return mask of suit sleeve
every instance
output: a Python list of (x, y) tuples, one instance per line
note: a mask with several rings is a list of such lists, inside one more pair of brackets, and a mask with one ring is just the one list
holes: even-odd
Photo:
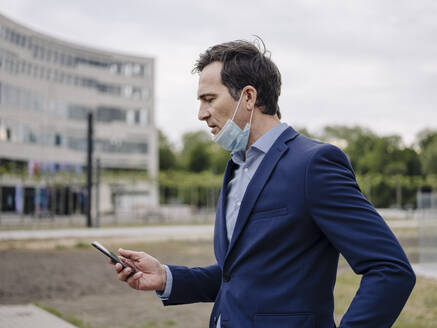
[(363, 195), (358, 186), (353, 171), (347, 158), (341, 150), (331, 145), (323, 145), (313, 156), (308, 166), (306, 174), (306, 196), (312, 218), (332, 244), (345, 258), (356, 273), (362, 275), (360, 287), (341, 322), (340, 328), (390, 327), (397, 318), (413, 288), (415, 283), (415, 276), (407, 258), (396, 238), (385, 222)]
[(213, 265), (205, 267), (190, 268), (182, 266), (169, 266), (173, 279), (173, 283), (171, 293), (168, 299), (163, 301), (164, 305), (174, 305), (201, 302), (214, 302), (221, 285), (221, 271), (217, 263)]

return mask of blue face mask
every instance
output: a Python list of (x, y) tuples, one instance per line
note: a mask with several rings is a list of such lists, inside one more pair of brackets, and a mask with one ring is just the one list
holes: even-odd
[(245, 150), (248, 143), (253, 112), (252, 110), (249, 123), (247, 123), (243, 131), (234, 121), (235, 116), (238, 110), (243, 95), (242, 91), (240, 98), (234, 111), (232, 119), (228, 119), (224, 127), (220, 130), (218, 134), (213, 137), (213, 141), (220, 145), (220, 146), (226, 150), (233, 151), (238, 151)]

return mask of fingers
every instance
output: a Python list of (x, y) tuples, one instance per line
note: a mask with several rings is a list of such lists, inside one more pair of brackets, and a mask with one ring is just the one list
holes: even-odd
[(125, 265), (130, 266), (134, 268), (135, 268), (135, 262), (132, 260), (126, 258), (122, 256), (119, 257), (119, 258)]
[(118, 273), (118, 279), (121, 281), (128, 281), (129, 278), (132, 278), (131, 275), (133, 271), (132, 270), (130, 267), (126, 267), (124, 270), (123, 268), (120, 264), (116, 264), (116, 269)]
[(145, 256), (145, 254), (144, 252), (140, 252), (128, 250), (125, 250), (121, 248), (118, 251), (120, 255), (121, 255), (126, 258), (134, 261), (139, 259)]
[(119, 273), (123, 270), (123, 266), (119, 263), (116, 263), (115, 265), (115, 269), (117, 273)]
[(143, 273), (141, 272), (136, 272), (136, 273), (128, 277), (127, 281), (126, 282), (133, 288), (137, 288), (137, 280), (138, 280), (142, 277)]

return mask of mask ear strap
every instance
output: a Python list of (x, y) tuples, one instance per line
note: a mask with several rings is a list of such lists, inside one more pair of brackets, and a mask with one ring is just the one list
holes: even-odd
[(238, 102), (236, 108), (235, 108), (233, 116), (231, 120), (234, 121), (234, 119), (238, 110), (240, 104), (242, 99), (243, 93), (243, 91), (242, 91)]
[(249, 124), (251, 125), (253, 114), (255, 109), (254, 107), (251, 111), (250, 119)]

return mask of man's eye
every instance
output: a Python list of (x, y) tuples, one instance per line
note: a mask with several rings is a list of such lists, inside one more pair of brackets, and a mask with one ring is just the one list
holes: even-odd
[(207, 103), (211, 103), (214, 99), (215, 98), (207, 98), (206, 101)]

